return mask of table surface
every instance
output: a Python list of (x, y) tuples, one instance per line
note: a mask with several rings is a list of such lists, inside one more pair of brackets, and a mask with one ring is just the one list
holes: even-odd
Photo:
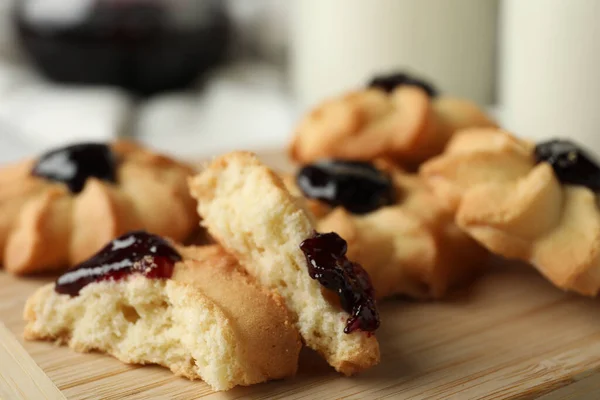
[(28, 352), (68, 399), (134, 399), (157, 398), (186, 399), (290, 398), (351, 399), (386, 398), (415, 399), (531, 399), (549, 393), (547, 399), (600, 398), (600, 307), (597, 301), (564, 293), (552, 287), (532, 270), (522, 266), (494, 267), (468, 290), (444, 302), (421, 303), (395, 300), (382, 304), (382, 327), (378, 334), (381, 343), (382, 361), (380, 365), (354, 378), (341, 377), (310, 351), (303, 351), (298, 374), (295, 378), (243, 388), (236, 388), (226, 393), (213, 393), (204, 382), (192, 382), (174, 376), (166, 369), (150, 366), (129, 366), (103, 354), (79, 354), (47, 342), (23, 342), (21, 336), (24, 324), (21, 314), (26, 297), (49, 279), (17, 279), (0, 271), (0, 319), (19, 340)]
[[(135, 399), (158, 398), (181, 399), (266, 399), (335, 399), (341, 398), (356, 399), (383, 398), (408, 399), (530, 399), (541, 397), (546, 400), (600, 398), (600, 305), (598, 301), (563, 292), (553, 287), (531, 268), (523, 265), (502, 264), (493, 266), (467, 290), (456, 293), (445, 301), (420, 303), (403, 300), (390, 300), (382, 304), (382, 326), (378, 334), (381, 345), (382, 359), (381, 364), (364, 373), (352, 378), (343, 377), (333, 371), (315, 354), (307, 350), (302, 352), (298, 374), (295, 378), (243, 388), (236, 388), (226, 393), (213, 393), (204, 382), (191, 382), (173, 375), (163, 368), (151, 366), (129, 366), (103, 354), (79, 354), (47, 342), (23, 342), (21, 337), (24, 325), (22, 311), (25, 300), (34, 290), (53, 278), (18, 279), (0, 270), (0, 319), (17, 338), (42, 369), (69, 399)], [(281, 152), (262, 156), (267, 163), (281, 167), (284, 159)]]

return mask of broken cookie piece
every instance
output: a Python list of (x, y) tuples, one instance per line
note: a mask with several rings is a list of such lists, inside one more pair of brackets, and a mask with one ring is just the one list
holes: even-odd
[[(289, 309), (295, 313), (297, 320), (296, 324), (306, 345), (323, 355), (326, 360), (339, 371), (348, 375), (364, 370), (378, 363), (380, 358), (378, 342), (372, 331), (380, 324), (368, 322), (368, 318), (377, 316), (361, 311), (359, 303), (343, 305), (344, 299), (318, 281), (316, 275), (311, 277), (307, 257), (301, 246), (306, 241), (318, 237), (311, 220), (297, 199), (290, 194), (280, 177), (259, 161), (254, 154), (243, 152), (234, 152), (217, 158), (198, 175), (189, 181), (191, 194), (198, 200), (198, 210), (204, 225), (215, 239), (227, 250), (236, 256), (247, 271), (265, 286), (277, 292), (284, 298)], [(343, 255), (343, 240), (336, 239), (335, 252), (328, 248), (316, 249), (327, 260), (344, 266), (335, 275), (334, 279), (342, 279), (344, 285), (361, 287), (362, 296), (369, 297), (367, 284), (354, 264), (346, 264)], [(354, 315), (361, 321), (355, 329)], [(316, 267), (323, 267), (318, 260)]]
[(26, 321), (25, 338), (29, 340), (51, 340), (64, 343), (76, 351), (85, 352), (96, 350), (107, 353), (126, 363), (163, 365), (176, 374), (191, 379), (202, 379), (215, 390), (226, 390), (238, 385), (248, 385), (295, 375), (301, 343), (291, 316), (281, 298), (258, 286), (240, 270), (236, 260), (218, 246), (194, 247), (174, 246), (159, 237), (142, 232), (133, 232), (116, 239), (93, 257), (58, 278), (56, 283), (42, 287), (28, 299), (24, 313)]

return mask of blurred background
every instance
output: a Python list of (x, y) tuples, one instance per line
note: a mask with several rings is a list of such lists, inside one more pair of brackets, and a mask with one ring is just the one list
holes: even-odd
[(535, 138), (570, 136), (598, 152), (600, 119), (600, 1), (592, 0), (125, 0), (0, 0), (0, 164), (58, 145), (83, 140), (104, 140), (121, 136), (134, 137), (162, 151), (185, 158), (196, 158), (233, 149), (278, 149), (286, 144), (301, 113), (325, 98), (353, 88), (363, 87), (373, 75), (399, 70), (410, 71), (435, 83), (443, 92), (474, 100), (495, 114), (503, 126), (523, 136)]

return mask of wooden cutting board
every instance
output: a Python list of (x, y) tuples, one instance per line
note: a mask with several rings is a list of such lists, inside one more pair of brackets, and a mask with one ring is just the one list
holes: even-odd
[[(128, 366), (102, 354), (78, 354), (48, 342), (24, 342), (21, 337), (23, 329), (22, 311), (25, 300), (36, 288), (54, 278), (50, 277), (18, 279), (0, 271), (0, 319), (16, 337), (25, 349), (68, 399), (341, 399), (526, 399), (541, 398), (545, 400), (572, 399), (600, 399), (600, 305), (598, 301), (562, 292), (549, 284), (532, 269), (521, 265), (497, 265), (492, 267), (467, 290), (455, 294), (443, 302), (420, 303), (403, 300), (391, 300), (382, 304), (382, 326), (378, 332), (383, 360), (380, 365), (356, 377), (348, 378), (338, 375), (315, 354), (307, 350), (303, 351), (298, 374), (295, 378), (243, 388), (236, 388), (226, 393), (213, 393), (204, 382), (192, 382), (173, 376), (168, 370), (153, 366)], [(279, 155), (263, 157), (272, 165), (285, 168)], [(0, 372), (9, 368), (7, 359), (0, 359)]]

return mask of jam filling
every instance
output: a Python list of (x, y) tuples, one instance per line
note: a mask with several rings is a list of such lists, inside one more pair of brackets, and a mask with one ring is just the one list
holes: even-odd
[(392, 92), (396, 87), (404, 85), (412, 86), (416, 86), (422, 89), (427, 93), (429, 97), (434, 98), (438, 96), (439, 94), (438, 90), (430, 83), (422, 79), (406, 73), (399, 72), (394, 74), (376, 76), (369, 82), (368, 87), (381, 89), (388, 93)]
[(297, 174), (296, 181), (298, 186), (306, 197), (322, 201), (334, 207), (341, 206), (354, 214), (364, 214), (375, 210), (381, 207), (393, 204), (396, 200), (396, 195), (393, 183), (389, 176), (375, 167), (372, 163), (355, 161), (331, 160), (325, 160), (304, 166)]
[(33, 175), (53, 181), (66, 184), (71, 192), (76, 194), (82, 191), (88, 178), (93, 177), (109, 182), (116, 183), (116, 157), (108, 145), (96, 143), (82, 143), (53, 150), (41, 156), (32, 170)]
[(121, 280), (133, 274), (141, 274), (148, 278), (157, 279), (167, 279), (171, 277), (173, 272), (175, 263), (182, 260), (180, 254), (166, 241), (161, 237), (142, 231), (138, 231), (125, 234), (114, 240), (89, 259), (74, 267), (58, 278), (55, 285), (55, 292), (62, 294), (67, 294), (71, 296), (77, 296), (82, 288), (91, 283), (107, 280)]
[(566, 184), (581, 185), (589, 188), (594, 191), (600, 191), (600, 168), (594, 158), (587, 153), (576, 144), (567, 140), (552, 140), (537, 144), (534, 152), (537, 163), (542, 162), (548, 162), (552, 167), (559, 181)]
[(299, 246), (306, 258), (310, 277), (317, 280), (322, 286), (337, 293), (343, 310), (350, 314), (343, 332), (350, 333), (359, 330), (366, 332), (373, 332), (380, 326), (379, 316), (374, 297), (374, 290), (368, 274), (358, 263), (351, 262), (346, 258), (347, 242), (334, 232), (323, 234), (315, 233), (312, 237), (303, 241)]

